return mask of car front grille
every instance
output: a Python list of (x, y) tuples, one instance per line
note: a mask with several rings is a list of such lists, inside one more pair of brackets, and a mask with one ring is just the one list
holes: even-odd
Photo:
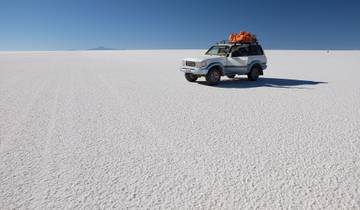
[(186, 66), (195, 67), (195, 62), (191, 61), (186, 61)]

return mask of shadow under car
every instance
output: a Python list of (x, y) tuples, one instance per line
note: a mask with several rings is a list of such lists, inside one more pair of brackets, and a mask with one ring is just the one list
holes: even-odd
[[(280, 78), (271, 78), (261, 77), (256, 81), (250, 81), (246, 78), (242, 78), (226, 79), (220, 81), (222, 82), (212, 87), (221, 88), (252, 88), (263, 87), (284, 88), (294, 88), (305, 89), (305, 87), (300, 87), (298, 86), (309, 85), (327, 84), (327, 82), (314, 81), (308, 80), (284, 79)], [(206, 85), (208, 83), (201, 81), (197, 83)]]

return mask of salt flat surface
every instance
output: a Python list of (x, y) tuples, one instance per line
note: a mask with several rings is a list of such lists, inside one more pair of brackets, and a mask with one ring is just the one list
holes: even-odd
[(292, 208), (360, 208), (360, 51), (267, 51), (269, 66), (263, 78), (256, 82), (250, 82), (243, 78), (232, 80), (225, 79), (219, 86), (212, 87), (201, 84), (187, 82), (178, 70), (181, 59), (203, 53), (199, 50), (165, 50), (159, 51), (55, 52), (0, 52), (0, 209), (18, 209), (111, 208), (156, 209), (160, 208), (185, 209)]

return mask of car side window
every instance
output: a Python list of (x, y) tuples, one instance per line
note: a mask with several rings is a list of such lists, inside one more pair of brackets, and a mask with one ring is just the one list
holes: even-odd
[(218, 54), (222, 55), (226, 55), (228, 50), (227, 48), (219, 48)]
[(248, 56), (249, 54), (247, 47), (240, 47), (233, 49), (232, 53), (232, 57), (241, 57)]
[(249, 54), (250, 56), (263, 55), (263, 51), (261, 47), (257, 45), (253, 45), (249, 46)]

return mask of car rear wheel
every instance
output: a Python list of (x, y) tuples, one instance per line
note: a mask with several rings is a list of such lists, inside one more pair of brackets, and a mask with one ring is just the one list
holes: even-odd
[(198, 78), (199, 77), (195, 75), (190, 73), (186, 73), (185, 76), (186, 80), (190, 82), (196, 82)]
[(219, 83), (221, 78), (221, 74), (220, 70), (219, 70), (215, 68), (216, 69), (211, 69), (207, 74), (205, 78), (206, 78), (207, 83), (210, 85), (215, 85)]
[(261, 70), (259, 67), (253, 67), (250, 72), (249, 72), (247, 76), (249, 77), (247, 78), (251, 81), (256, 81), (259, 77)]

